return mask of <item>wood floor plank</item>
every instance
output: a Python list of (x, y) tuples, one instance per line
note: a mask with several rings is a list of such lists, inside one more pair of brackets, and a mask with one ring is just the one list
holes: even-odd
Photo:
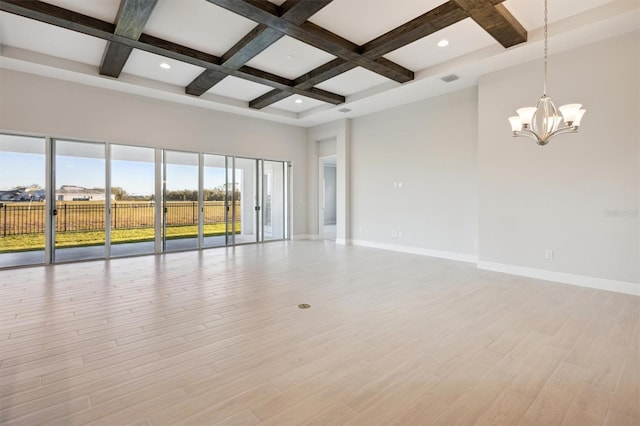
[(603, 424), (608, 412), (610, 403), (610, 395), (609, 393), (589, 384), (583, 383), (564, 417), (562, 424), (566, 426), (581, 425)]
[[(377, 425), (474, 424), (478, 425), (553, 424), (578, 425), (640, 425), (640, 335), (640, 303), (637, 297), (478, 270), (475, 265), (415, 255), (314, 241), (291, 241), (210, 250), (37, 267), (0, 270), (0, 423), (13, 424), (167, 425), (172, 424)], [(297, 309), (300, 302), (311, 304), (311, 309)]]
[(620, 413), (631, 417), (640, 424), (640, 366), (636, 358), (631, 357), (625, 359), (623, 367), (612, 399), (611, 408)]
[(639, 423), (631, 417), (627, 415), (617, 412), (618, 411), (609, 410), (606, 418), (604, 424), (606, 426), (635, 426)]
[(533, 401), (533, 397), (507, 388), (502, 392), (490, 407), (481, 414), (473, 424), (480, 426), (506, 426), (518, 424), (519, 421)]
[(581, 378), (584, 377), (586, 372), (584, 368), (568, 363), (563, 362), (557, 368), (525, 413), (519, 424), (526, 425), (546, 425), (561, 424), (580, 386)]

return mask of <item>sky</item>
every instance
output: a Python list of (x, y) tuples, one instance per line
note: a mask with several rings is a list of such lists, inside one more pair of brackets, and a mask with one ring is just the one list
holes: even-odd
[[(41, 154), (28, 154), (4, 151), (0, 151), (0, 191), (8, 190), (16, 187), (37, 184), (44, 188), (45, 184), (45, 157)], [(105, 188), (105, 163), (104, 159), (56, 156), (56, 187), (63, 185), (73, 185), (89, 188)], [(128, 193), (134, 195), (151, 195), (154, 191), (154, 163), (113, 160), (111, 168), (112, 187), (121, 187)], [(167, 190), (198, 189), (197, 166), (167, 165)], [(224, 168), (205, 167), (204, 172), (205, 188), (215, 188), (224, 185), (225, 179)]]

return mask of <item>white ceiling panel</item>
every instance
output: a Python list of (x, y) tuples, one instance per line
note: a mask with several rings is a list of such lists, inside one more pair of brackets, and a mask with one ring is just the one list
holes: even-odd
[(106, 46), (106, 41), (72, 31), (53, 26), (37, 21), (2, 12), (0, 12), (0, 44), (28, 50), (52, 56), (96, 66), (100, 65), (103, 53)]
[(301, 42), (285, 35), (247, 63), (247, 65), (261, 70), (276, 74), (289, 79), (294, 79), (317, 67), (334, 59), (334, 56), (314, 47)]
[[(561, 20), (597, 7), (610, 3), (623, 1), (634, 2), (638, 3), (638, 0), (548, 0), (548, 19), (549, 23)], [(522, 0), (506, 0), (503, 4), (528, 31), (537, 28), (542, 27), (544, 23), (544, 5), (542, 1)]]
[[(292, 95), (275, 103), (270, 106), (271, 107), (287, 111), (296, 113), (300, 113), (319, 106), (326, 104), (323, 102), (318, 100), (297, 95)], [(302, 102), (295, 102), (300, 101)]]
[(228, 76), (205, 93), (208, 93), (223, 96), (248, 102), (274, 89), (273, 88), (257, 83), (230, 76)]
[[(166, 58), (152, 53), (134, 49), (131, 54), (123, 70), (123, 73), (134, 75), (170, 84), (182, 86), (186, 86), (202, 72), (204, 68)], [(166, 70), (159, 65), (163, 63), (168, 64), (171, 68)]]
[(334, 0), (308, 20), (356, 44), (361, 45), (366, 43), (446, 2), (445, 0)]
[(120, 1), (118, 0), (55, 0), (44, 0), (44, 2), (85, 15), (107, 22), (114, 23), (119, 9)]
[[(442, 63), (482, 48), (493, 45), (497, 42), (473, 20), (468, 18), (440, 31), (410, 44), (386, 55), (386, 58), (416, 72), (437, 64)], [(445, 38), (450, 43), (444, 47), (438, 47), (437, 43)]]
[(159, 0), (144, 29), (144, 33), (198, 50), (218, 56), (222, 55), (256, 26), (256, 23), (226, 10), (204, 0)]
[(390, 80), (376, 73), (360, 67), (356, 67), (331, 79), (317, 85), (315, 86), (321, 89), (340, 94), (344, 96), (349, 96), (362, 91), (390, 81)]

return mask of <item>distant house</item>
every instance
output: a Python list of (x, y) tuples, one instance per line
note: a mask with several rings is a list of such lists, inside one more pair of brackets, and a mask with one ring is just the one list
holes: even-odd
[(27, 201), (30, 199), (28, 194), (22, 190), (18, 189), (13, 189), (15, 190), (0, 191), (0, 201)]
[[(83, 187), (71, 185), (62, 185), (56, 192), (56, 201), (106, 201), (106, 194), (104, 189), (88, 189)], [(110, 200), (115, 201), (115, 194), (110, 194)]]
[[(56, 190), (55, 201), (106, 201), (105, 189), (89, 189), (82, 187), (71, 185), (63, 185), (60, 189)], [(0, 202), (13, 202), (36, 201), (44, 201), (46, 197), (46, 191), (43, 189), (37, 189), (20, 188), (4, 191), (0, 191)], [(111, 194), (110, 198), (113, 202), (115, 199), (115, 194)]]
[(30, 200), (35, 201), (44, 201), (46, 196), (46, 193), (44, 189), (39, 189), (35, 190), (29, 190), (28, 193), (30, 197)]

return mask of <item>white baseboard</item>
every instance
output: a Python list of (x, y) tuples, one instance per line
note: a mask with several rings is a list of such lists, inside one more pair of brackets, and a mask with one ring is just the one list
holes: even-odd
[(472, 263), (476, 263), (478, 259), (476, 255), (454, 252), (435, 250), (417, 247), (393, 244), (381, 243), (362, 240), (350, 240), (350, 243), (354, 245), (406, 253), (427, 256)]
[(293, 235), (291, 239), (294, 240), (307, 240), (311, 239), (311, 235), (307, 234), (296, 234), (298, 235)]
[[(363, 240), (353, 240), (337, 239), (335, 244), (352, 244), (352, 245), (433, 257), (477, 264), (478, 269), (498, 272), (567, 284), (626, 294), (640, 296), (640, 284), (592, 277), (546, 270), (492, 262), (480, 261), (476, 255), (445, 251), (393, 244), (382, 243)], [(316, 235), (297, 235), (293, 239), (321, 239)]]
[(591, 277), (579, 275), (545, 270), (483, 261), (478, 261), (477, 268), (481, 269), (521, 276), (585, 287), (609, 291), (627, 294), (631, 295), (640, 296), (640, 284)]
[(319, 235), (309, 234), (297, 234), (299, 235), (294, 235), (292, 236), (292, 240), (317, 240), (321, 239)]

